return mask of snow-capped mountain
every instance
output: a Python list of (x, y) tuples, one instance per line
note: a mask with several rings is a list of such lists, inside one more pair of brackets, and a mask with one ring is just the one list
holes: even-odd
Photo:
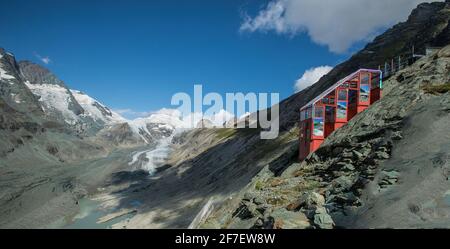
[(128, 121), (117, 113), (111, 110), (106, 106), (101, 103), (88, 95), (80, 91), (76, 90), (70, 90), (70, 91), (77, 101), (81, 106), (84, 110), (84, 115), (88, 116), (92, 118), (98, 122), (102, 122), (108, 125), (118, 123), (123, 123)]
[(106, 142), (120, 145), (133, 146), (133, 144), (150, 144), (171, 136), (176, 132), (196, 128), (222, 128), (228, 120), (235, 118), (232, 114), (224, 110), (210, 115), (205, 115), (201, 113), (191, 113), (185, 116), (177, 109), (162, 109), (144, 118), (138, 118), (134, 120), (128, 120), (95, 99), (80, 91), (71, 89), (55, 75), (43, 66), (27, 61), (16, 62), (13, 55), (2, 50), (0, 54), (0, 68), (1, 92), (5, 101), (11, 106), (19, 110), (27, 112), (34, 109), (43, 120), (52, 121), (63, 124), (66, 130), (74, 132), (84, 137), (93, 136)]
[(178, 129), (182, 129), (187, 128), (185, 122), (181, 119), (181, 114), (178, 110), (168, 109), (161, 109), (161, 110), (152, 114), (148, 117), (144, 118), (138, 118), (134, 120), (128, 121), (131, 128), (135, 133), (139, 134), (146, 143), (150, 143), (152, 141), (157, 140), (163, 137), (167, 137), (171, 135)]
[(25, 84), (38, 99), (45, 113), (51, 116), (58, 116), (58, 120), (60, 117), (65, 122), (70, 125), (75, 125), (79, 120), (84, 111), (78, 104), (68, 89), (58, 85), (46, 84), (32, 84), (28, 81), (26, 81)]
[(220, 128), (224, 127), (226, 122), (234, 117), (232, 114), (224, 110), (222, 110), (214, 114), (209, 116), (198, 113), (192, 113), (183, 117), (181, 112), (179, 110), (163, 108), (163, 109), (153, 113), (149, 116), (144, 118), (138, 118), (128, 122), (131, 128), (136, 133), (140, 135), (143, 140), (147, 142), (157, 140), (163, 137), (167, 137), (171, 135), (175, 132), (196, 128)]
[(83, 133), (94, 134), (98, 131), (109, 125), (126, 122), (126, 120), (118, 114), (112, 111), (104, 105), (91, 97), (77, 90), (70, 90), (63, 81), (59, 79), (47, 69), (41, 66), (28, 61), (19, 62), (20, 73), (25, 81), (25, 84), (38, 99), (45, 114), (55, 119), (68, 125), (78, 133)]

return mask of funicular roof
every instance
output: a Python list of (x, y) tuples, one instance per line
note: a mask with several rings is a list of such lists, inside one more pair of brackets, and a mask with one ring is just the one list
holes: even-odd
[(300, 108), (300, 110), (306, 109), (308, 107), (313, 105), (325, 97), (334, 90), (341, 85), (348, 81), (361, 72), (371, 72), (375, 73), (376, 72), (380, 73), (381, 76), (382, 72), (381, 70), (367, 69), (362, 68), (342, 79), (337, 82), (330, 87), (319, 95), (307, 103), (307, 104)]

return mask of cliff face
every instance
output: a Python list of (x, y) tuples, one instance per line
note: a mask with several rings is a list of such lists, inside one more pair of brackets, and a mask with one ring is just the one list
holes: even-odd
[(39, 116), (43, 116), (43, 111), (37, 99), (28, 88), (25, 84), (21, 77), (20, 68), (13, 55), (0, 48), (0, 98), (9, 106), (20, 112), (28, 113), (29, 114)]

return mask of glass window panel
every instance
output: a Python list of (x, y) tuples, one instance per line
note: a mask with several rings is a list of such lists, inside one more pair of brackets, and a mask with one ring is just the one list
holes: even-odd
[(333, 91), (325, 97), (327, 100), (327, 104), (334, 104), (335, 102), (335, 96), (336, 98), (335, 93), (336, 95), (335, 91)]
[(333, 94), (333, 96), (329, 98), (329, 104), (333, 105), (334, 103), (335, 105), (335, 97)]
[(362, 73), (361, 76), (361, 80), (360, 84), (369, 84), (369, 73)]
[(361, 85), (360, 88), (360, 102), (368, 102), (369, 100), (369, 85)]
[(346, 119), (347, 117), (347, 102), (345, 101), (339, 101), (338, 103), (337, 118), (340, 119)]
[(312, 109), (310, 106), (307, 110), (306, 115), (306, 119), (310, 119), (312, 116)]
[(323, 107), (315, 107), (314, 110), (315, 108), (315, 112), (314, 117), (318, 117), (316, 118), (320, 117), (323, 118), (324, 114)]
[(339, 101), (343, 101), (347, 100), (347, 90), (339, 90), (338, 93), (338, 99)]
[(372, 89), (379, 88), (380, 86), (380, 74), (378, 73), (373, 73), (372, 75), (372, 79), (371, 83)]
[(324, 136), (324, 119), (322, 118), (314, 118), (314, 130), (313, 132), (314, 136)]
[(357, 90), (349, 90), (349, 103), (352, 104), (357, 103)]
[(334, 122), (335, 120), (335, 108), (330, 106), (327, 106), (325, 109), (326, 121), (329, 122)]

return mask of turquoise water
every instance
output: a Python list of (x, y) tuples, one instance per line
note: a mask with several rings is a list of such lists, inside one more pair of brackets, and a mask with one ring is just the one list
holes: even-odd
[(79, 201), (80, 210), (79, 212), (68, 225), (64, 226), (65, 229), (109, 229), (115, 224), (122, 221), (129, 219), (135, 215), (132, 213), (118, 217), (103, 223), (97, 223), (98, 219), (110, 213), (99, 208), (100, 202), (85, 198), (84, 198)]

